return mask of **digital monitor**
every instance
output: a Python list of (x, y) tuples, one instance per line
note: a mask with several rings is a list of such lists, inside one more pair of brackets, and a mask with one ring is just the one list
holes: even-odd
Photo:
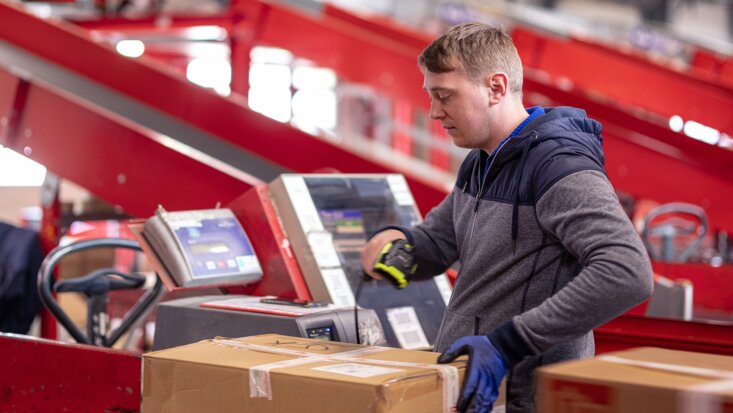
[(245, 284), (260, 280), (262, 276), (262, 270), (246, 233), (232, 212), (226, 208), (225, 209), (182, 211), (168, 212), (161, 209), (144, 223), (143, 234), (170, 275), (179, 287), (213, 286), (239, 284)]
[[(382, 228), (391, 225), (411, 227), (421, 222), (421, 217), (404, 177), (397, 174), (320, 174), (314, 175), (285, 174), (270, 184), (270, 193), (290, 242), (312, 298), (319, 301), (329, 301), (339, 306), (357, 305), (377, 311), (389, 345), (411, 349), (430, 349), (439, 328), (452, 289), (445, 274), (423, 281), (413, 280), (402, 291), (385, 282), (363, 282), (363, 269), (359, 252), (369, 237)], [(361, 296), (354, 297), (358, 289)]]
[(306, 329), (307, 338), (323, 340), (331, 341), (335, 341), (333, 329), (333, 326), (325, 326), (323, 327), (310, 328)]

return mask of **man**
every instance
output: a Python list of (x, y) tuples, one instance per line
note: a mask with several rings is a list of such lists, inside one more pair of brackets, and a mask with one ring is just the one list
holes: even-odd
[(442, 353), (438, 362), (449, 362), (461, 355), (470, 355), (467, 371), (457, 409), (490, 412), (501, 381), (506, 375), (507, 412), (531, 412), (533, 408), (533, 373), (537, 366), (594, 355), (593, 329), (648, 298), (652, 290), (652, 274), (649, 260), (640, 238), (623, 211), (604, 172), (600, 123), (587, 118), (583, 110), (566, 107), (525, 109), (522, 104), (522, 63), (509, 35), (484, 24), (471, 23), (455, 26), (427, 47), (418, 58), (424, 78), (424, 87), (431, 99), (430, 116), (441, 123), (457, 146), (472, 149), (459, 169), (456, 184), (451, 193), (414, 229), (390, 227), (374, 235), (361, 252), (363, 266), (372, 277), (380, 278), (372, 269), (383, 246), (396, 239), (408, 239), (418, 269), (413, 278), (426, 278), (440, 273), (459, 260), (460, 272), (434, 348)]

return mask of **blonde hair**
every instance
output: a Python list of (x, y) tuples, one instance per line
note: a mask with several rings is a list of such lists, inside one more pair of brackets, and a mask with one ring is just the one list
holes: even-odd
[(508, 77), (510, 91), (521, 94), (522, 89), (523, 73), (522, 64), (516, 48), (510, 36), (500, 29), (481, 23), (464, 23), (452, 27), (443, 35), (424, 49), (418, 59), (418, 63), (421, 69), (436, 73), (443, 73), (458, 70), (465, 72), (471, 79), (478, 81), (481, 76), (493, 72), (504, 72)]

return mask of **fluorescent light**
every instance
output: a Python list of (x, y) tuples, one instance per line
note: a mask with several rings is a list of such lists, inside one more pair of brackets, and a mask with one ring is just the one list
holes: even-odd
[(251, 61), (257, 63), (291, 64), (293, 58), (292, 53), (285, 49), (257, 46), (252, 48), (250, 55)]
[(670, 129), (676, 132), (680, 132), (682, 131), (684, 126), (684, 122), (682, 118), (679, 115), (675, 115), (669, 118), (669, 125)]
[(136, 58), (142, 56), (145, 50), (145, 46), (143, 42), (139, 40), (126, 39), (121, 41), (117, 42), (116, 47), (117, 52), (122, 55), (127, 57)]
[(291, 95), (289, 90), (285, 89), (269, 89), (262, 87), (251, 87), (248, 94), (248, 102), (250, 109), (280, 122), (286, 122), (290, 120), (291, 116)]
[(335, 128), (336, 124), (336, 113), (337, 101), (335, 91), (327, 89), (304, 89), (296, 92), (293, 98), (292, 104), (293, 116), (298, 127), (308, 130), (312, 130), (313, 128), (331, 130)]
[(188, 40), (205, 41), (221, 41), (225, 39), (227, 35), (227, 31), (223, 27), (217, 26), (197, 26), (186, 29), (185, 36)]
[(699, 123), (694, 121), (687, 121), (684, 126), (684, 131), (685, 135), (694, 139), (702, 141), (709, 144), (717, 144), (720, 138), (720, 132), (713, 128)]
[(253, 63), (250, 68), (249, 76), (250, 88), (248, 95), (248, 102), (250, 109), (281, 122), (286, 122), (290, 120), (291, 116), (291, 71), (288, 66), (279, 64), (273, 64)]
[(721, 147), (729, 149), (733, 149), (733, 139), (728, 135), (724, 133), (722, 133), (719, 140), (718, 145)]
[(206, 87), (212, 88), (221, 95), (229, 95), (230, 91), (231, 77), (231, 65), (228, 61), (220, 59), (208, 59), (198, 58), (192, 60), (187, 66), (186, 73), (187, 79), (193, 83)]
[(327, 88), (335, 88), (337, 81), (336, 73), (331, 69), (314, 67), (300, 66), (293, 69), (293, 85), (296, 89)]

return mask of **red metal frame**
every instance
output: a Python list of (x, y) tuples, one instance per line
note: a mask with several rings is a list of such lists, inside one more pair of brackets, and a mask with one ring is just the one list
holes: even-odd
[(413, 119), (412, 106), (408, 100), (400, 99), (393, 102), (393, 117), (396, 128), (393, 131), (392, 141), (393, 149), (400, 153), (410, 156), (412, 156), (414, 151), (413, 148), (414, 143), (412, 137), (408, 131), (410, 130), (413, 123)]
[(565, 78), (578, 88), (593, 91), (621, 104), (643, 109), (668, 118), (676, 114), (687, 120), (694, 120), (733, 136), (733, 120), (727, 114), (733, 107), (733, 89), (729, 86), (655, 64), (647, 58), (586, 40), (574, 38), (561, 38), (543, 34), (519, 27), (513, 30), (512, 36), (526, 66), (544, 71), (554, 78)]
[[(634, 97), (616, 102), (607, 99), (621, 94), (616, 84), (593, 83), (597, 70), (584, 75), (574, 88), (558, 87), (528, 68), (525, 81), (525, 94), (530, 104), (538, 94), (558, 104), (578, 106), (603, 123), (608, 174), (616, 188), (635, 196), (653, 199), (659, 202), (683, 201), (700, 205), (705, 208), (714, 226), (733, 232), (733, 214), (729, 211), (725, 194), (731, 193), (733, 154), (726, 150), (693, 140), (668, 128), (666, 116), (639, 113), (627, 105), (635, 99), (643, 99), (642, 94), (628, 92)], [(333, 67), (339, 75), (349, 80), (368, 84), (381, 92), (394, 97), (396, 102), (407, 101), (417, 110), (424, 110), (428, 101), (420, 87), (420, 73), (416, 70), (414, 58), (420, 51), (420, 45), (428, 39), (395, 27), (382, 25), (373, 18), (355, 16), (337, 9), (326, 8), (323, 14), (316, 17), (285, 8), (266, 5), (249, 15), (259, 14), (259, 24), (255, 26), (250, 20), (238, 33), (248, 29), (253, 43), (274, 45), (293, 51), (296, 55), (310, 58), (323, 65)], [(616, 74), (618, 68), (627, 66), (636, 73), (639, 80), (655, 87), (674, 84), (674, 91), (682, 90), (697, 97), (695, 101), (704, 107), (728, 107), (714, 99), (724, 98), (733, 103), (733, 94), (723, 93), (725, 89), (661, 67), (637, 56), (625, 56), (620, 51), (607, 50), (598, 45), (578, 40), (562, 40), (520, 29), (513, 33), (528, 67), (539, 66), (544, 69), (554, 62), (562, 62), (563, 70), (579, 71), (584, 65), (567, 65), (567, 60), (550, 55), (557, 49), (559, 53), (588, 55), (588, 65), (604, 62), (603, 73)], [(257, 0), (242, 0), (233, 6), (234, 11), (257, 5)], [(587, 94), (577, 87), (579, 83), (594, 91), (601, 90), (606, 97)], [(208, 24), (216, 22), (223, 27), (230, 27), (225, 16), (211, 18)], [(365, 73), (387, 73), (390, 84)], [(412, 85), (412, 92), (393, 88), (393, 84)], [(670, 101), (653, 95), (650, 101)], [(628, 80), (625, 85), (640, 85), (636, 80)], [(602, 86), (612, 88), (614, 93), (606, 93)], [(244, 68), (234, 68), (235, 73), (244, 73)], [(392, 70), (394, 65), (401, 65), (401, 70)], [(706, 112), (726, 113), (725, 109)], [(308, 36), (299, 36), (302, 32), (314, 33)], [(381, 36), (391, 37), (385, 44)], [(352, 170), (335, 166), (338, 171)], [(658, 80), (646, 82), (647, 76)], [(112, 27), (117, 27), (117, 23), (107, 22)], [(420, 200), (419, 189), (413, 188)], [(290, 27), (281, 31), (276, 27)], [(393, 47), (395, 43), (401, 44), (400, 48)], [(103, 23), (92, 27), (101, 28)], [(175, 24), (186, 24), (181, 20)]]
[(32, 130), (32, 137), (17, 145), (7, 142), (0, 142), (21, 152), (24, 145), (32, 148), (32, 158), (60, 176), (81, 185), (112, 204), (123, 205), (126, 212), (139, 216), (149, 216), (160, 202), (170, 210), (210, 208), (219, 203), (226, 203), (248, 188), (248, 184), (177, 152), (170, 150), (156, 142), (148, 131), (131, 124), (126, 124), (111, 114), (101, 112), (59, 92), (32, 84), (29, 92), (27, 104), (19, 124), (20, 130)]
[(727, 86), (733, 89), (733, 58), (730, 56), (726, 56), (707, 50), (698, 48), (693, 54), (691, 61), (691, 67), (689, 70), (690, 74), (697, 77), (704, 78), (712, 82), (716, 82)]
[(282, 225), (273, 205), (267, 185), (257, 185), (227, 205), (237, 217), (242, 225), (246, 229), (262, 268), (264, 276), (261, 282), (243, 287), (230, 287), (226, 289), (231, 293), (257, 295), (274, 295), (285, 298), (295, 298), (305, 300), (312, 299)]
[(4, 411), (23, 412), (27, 411), (48, 412), (70, 411), (101, 412), (138, 412), (140, 408), (141, 392), (141, 355), (122, 351), (84, 345), (68, 344), (14, 335), (0, 334), (0, 354), (6, 354), (0, 374), (0, 403)]
[[(444, 197), (445, 193), (438, 183), (431, 182), (406, 170), (369, 160), (339, 147), (245, 109), (239, 104), (241, 97), (225, 99), (194, 85), (151, 61), (127, 59), (119, 56), (113, 49), (91, 42), (83, 29), (62, 22), (50, 23), (29, 15), (13, 4), (0, 2), (0, 37), (14, 45), (143, 103), (234, 144), (258, 156), (297, 172), (310, 172), (316, 169), (328, 167), (345, 172), (386, 173), (398, 171), (405, 173), (422, 212), (426, 213)], [(302, 33), (308, 28), (296, 23), (301, 16), (285, 9), (267, 5), (261, 7), (267, 23), (261, 30), (263, 39), (277, 38), (281, 30), (272, 27), (289, 27), (289, 33)], [(126, 196), (140, 200), (127, 199), (123, 202), (115, 201), (131, 211), (140, 209), (127, 207), (127, 203), (139, 204), (144, 214), (149, 214), (156, 204), (169, 199), (158, 190), (147, 192), (140, 190)], [(88, 142), (86, 149), (94, 154), (90, 157), (109, 174), (110, 169), (99, 159), (112, 160), (143, 153), (139, 150), (119, 151), (113, 154), (106, 153), (109, 146)], [(67, 172), (95, 177), (96, 184), (81, 176), (74, 181), (101, 195), (90, 187), (99, 186), (105, 174), (90, 170), (78, 171)], [(104, 125), (96, 123), (96, 133), (108, 136), (118, 133), (118, 129), (108, 122)], [(218, 198), (225, 203), (235, 197), (225, 195), (231, 192), (219, 192)], [(245, 7), (241, 14), (251, 19), (252, 7)], [(210, 185), (215, 181), (198, 176), (197, 181)], [(370, 39), (369, 49), (377, 51), (378, 47)], [(177, 169), (159, 167), (172, 173), (177, 174)], [(103, 183), (111, 187), (115, 186), (114, 179)], [(78, 163), (77, 169), (86, 168), (88, 164)], [(56, 154), (66, 156), (66, 152), (56, 149)], [(174, 199), (181, 199), (178, 187)], [(44, 126), (33, 124), (29, 126), (40, 129)], [(55, 131), (74, 130), (76, 126)], [(55, 44), (48, 43), (49, 37), (55, 39)], [(73, 55), (65, 51), (76, 50)], [(55, 161), (67, 163), (68, 159)], [(167, 165), (158, 160), (157, 165)], [(64, 44), (63, 49), (54, 45)], [(148, 176), (156, 176), (148, 170)], [(167, 171), (156, 171), (165, 175)], [(47, 157), (42, 163), (50, 161)]]
[[(15, 92), (7, 95), (9, 99), (7, 110), (1, 113), (8, 113), (4, 118), (4, 125), (0, 125), (4, 127), (2, 137), (3, 141), (15, 143), (18, 139), (19, 121), (27, 100), (30, 84), (27, 80), (18, 78), (16, 81), (9, 81), (12, 85), (7, 90)], [(8, 72), (2, 75), (7, 79)]]
[[(235, 0), (226, 13), (207, 17), (173, 16), (169, 27), (177, 29), (199, 25), (215, 25), (227, 29), (237, 41), (244, 40), (243, 44), (257, 44), (284, 48), (293, 52), (296, 56), (309, 59), (321, 65), (334, 69), (340, 76), (353, 82), (369, 85), (385, 95), (397, 99), (405, 99), (422, 108), (428, 109), (427, 96), (423, 90), (416, 57), (430, 41), (428, 37), (395, 24), (386, 26), (382, 23), (386, 19), (360, 17), (333, 6), (325, 6), (322, 14), (307, 13), (260, 0)], [(97, 21), (80, 21), (75, 23), (89, 30), (122, 31), (133, 31), (150, 30), (156, 26), (156, 17), (148, 17), (140, 19), (104, 19)]]
[(627, 314), (613, 320), (594, 330), (596, 345), (596, 354), (599, 354), (642, 346), (649, 346), (680, 350), (729, 355), (733, 355), (733, 325), (716, 324), (656, 318), (650, 318), (640, 315)]
[[(13, 142), (5, 124), (2, 143), (15, 147), (32, 146), (33, 157), (60, 175), (82, 185), (108, 201), (124, 206), (133, 215), (146, 216), (162, 201), (169, 210), (207, 208), (218, 202), (227, 204), (259, 181), (244, 182), (161, 145), (152, 132), (48, 85), (31, 82), (24, 105), (17, 105), (18, 99), (0, 93), (0, 111), (8, 119), (12, 107), (22, 107), (16, 131), (32, 130), (30, 145)], [(92, 43), (83, 31), (68, 24), (52, 24), (28, 15), (16, 6), (0, 2), (0, 38), (138, 101), (280, 165), (302, 172), (328, 167), (345, 172), (390, 172), (395, 169), (370, 161), (242, 108), (240, 95), (226, 100), (188, 83), (165, 68), (143, 59), (136, 61), (122, 58), (109, 48)], [(680, 200), (703, 205), (716, 226), (733, 229), (733, 218), (727, 208), (727, 195), (733, 192), (732, 154), (671, 132), (658, 119), (644, 120), (618, 105), (593, 99), (577, 90), (566, 91), (529, 74), (525, 83), (528, 96), (539, 94), (553, 101), (582, 107), (604, 123), (609, 176), (620, 190), (661, 200)], [(229, 14), (215, 18), (191, 18), (181, 25), (218, 23), (234, 33), (235, 64), (247, 64), (246, 51), (254, 43), (281, 46), (325, 66), (333, 67), (343, 78), (376, 86), (387, 95), (406, 99), (417, 107), (428, 107), (414, 60), (420, 50), (417, 43), (396, 35), (390, 38), (391, 29), (373, 34), (369, 22), (332, 13), (314, 17), (280, 6), (243, 1), (235, 2)], [(44, 342), (40, 350), (27, 352), (28, 340), (0, 338), (0, 351), (23, 353), (19, 361), (4, 370), (14, 377), (0, 377), (2, 383), (38, 383), (37, 372), (45, 368), (54, 383), (69, 376), (69, 393), (96, 411), (106, 409), (120, 382), (133, 389), (122, 388), (135, 402), (114, 402), (133, 411), (139, 407), (140, 357), (84, 346), (66, 346)], [(655, 345), (733, 355), (730, 327), (626, 315), (595, 330), (600, 352), (632, 345)], [(444, 190), (413, 177), (408, 180), (423, 213), (443, 198)], [(82, 382), (101, 386), (100, 399), (88, 400), (74, 392)], [(15, 91), (19, 82), (17, 76), (0, 68), (0, 86)], [(74, 375), (80, 365), (94, 372), (89, 379)], [(60, 351), (66, 365), (48, 367), (49, 359), (59, 358)], [(96, 373), (115, 378), (113, 390)], [(246, 90), (245, 79), (237, 78), (235, 89)], [(28, 372), (27, 381), (17, 381), (17, 371)], [(54, 406), (65, 403), (63, 398), (54, 400)], [(725, 113), (726, 103), (715, 109)], [(295, 286), (293, 295), (304, 296)], [(586, 49), (586, 59), (596, 52)], [(712, 99), (706, 108), (719, 103)]]
[(427, 46), (433, 40), (433, 36), (398, 23), (391, 18), (374, 14), (369, 14), (359, 15), (352, 11), (348, 11), (332, 4), (323, 4), (323, 14), (340, 20), (367, 30), (370, 32), (396, 40), (405, 45), (421, 50)]
[(445, 130), (439, 122), (431, 122), (431, 134), (439, 145), (431, 146), (430, 153), (430, 164), (444, 171), (449, 171), (451, 167), (451, 158), (448, 146), (451, 145), (450, 138)]
[(694, 306), (701, 309), (717, 311), (730, 317), (731, 322), (733, 322), (733, 288), (729, 288), (733, 280), (733, 265), (727, 265), (716, 267), (704, 264), (681, 264), (658, 262), (653, 262), (653, 268), (655, 273), (673, 280), (689, 280), (693, 285)]
[[(42, 189), (41, 200), (42, 215), (39, 233), (39, 237), (44, 254), (47, 254), (57, 246), (59, 242), (61, 234), (60, 224), (61, 212), (59, 196), (60, 184), (57, 179), (46, 177), (46, 181)], [(53, 317), (48, 309), (44, 307), (40, 313), (41, 329), (40, 333), (43, 338), (54, 339), (57, 337), (57, 320)], [(54, 271), (54, 277), (57, 277), (57, 271)]]
[(615, 188), (636, 196), (652, 199), (661, 203), (677, 201), (698, 204), (705, 209), (712, 226), (733, 232), (733, 212), (729, 207), (729, 194), (733, 192), (733, 153), (686, 137), (670, 130), (663, 125), (641, 119), (619, 108), (605, 104), (578, 91), (565, 91), (538, 79), (533, 73), (529, 72), (525, 78), (525, 87), (528, 102), (533, 102), (533, 94), (541, 95), (543, 100), (583, 108), (594, 118), (603, 124), (604, 147), (607, 173)]

